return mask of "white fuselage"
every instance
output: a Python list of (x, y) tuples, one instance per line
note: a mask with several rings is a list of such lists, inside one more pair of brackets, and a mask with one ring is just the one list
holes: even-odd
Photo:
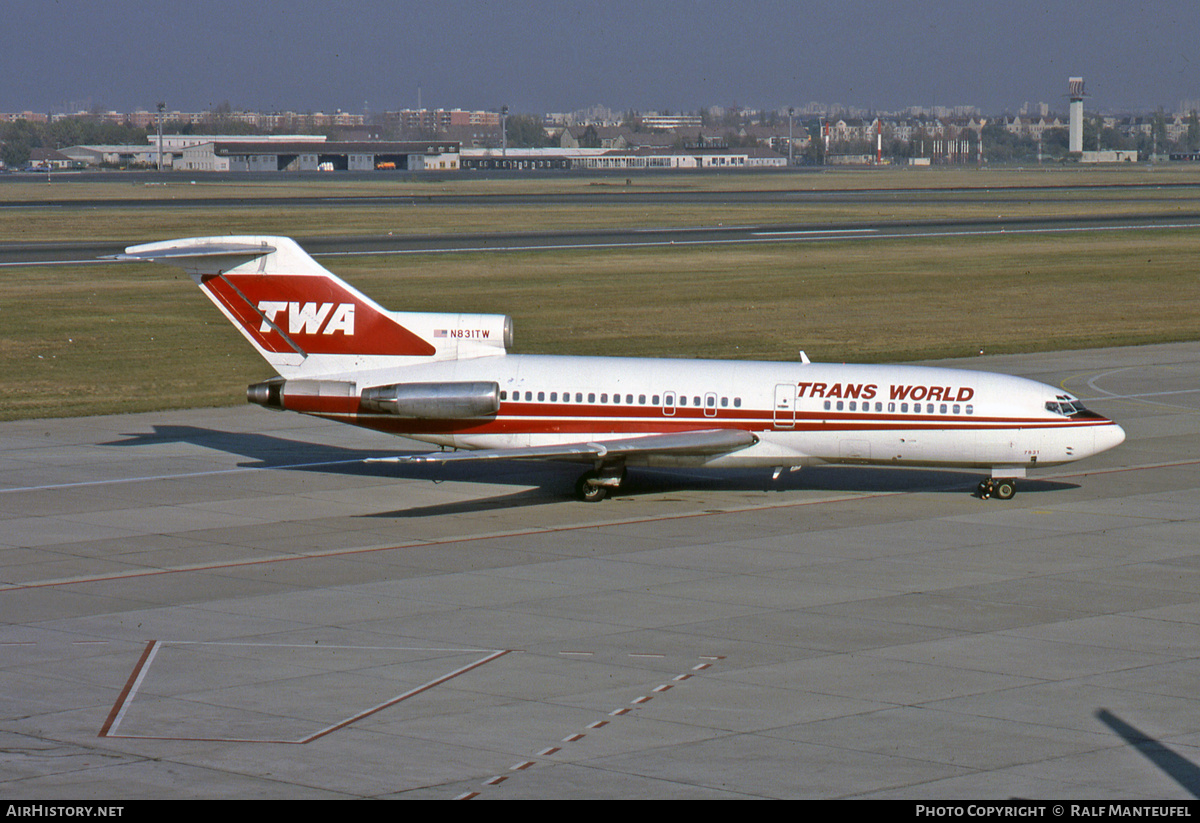
[(1052, 387), (1023, 378), (966, 370), (902, 366), (519, 355), (510, 354), (422, 364), (327, 378), (356, 380), (358, 388), (400, 382), (496, 381), (501, 389), (500, 412), (484, 420), (426, 421), (397, 419), (393, 416), (336, 412), (323, 415), (449, 447), (471, 449), (525, 448), (625, 436), (730, 428), (754, 432), (756, 444), (727, 454), (706, 456), (654, 455), (629, 460), (630, 465), (791, 466), (817, 462), (1003, 468), (1055, 465), (1084, 458), (1123, 442), (1125, 432), (1115, 423), (1085, 411), (1067, 416), (1047, 406), (1075, 399)]

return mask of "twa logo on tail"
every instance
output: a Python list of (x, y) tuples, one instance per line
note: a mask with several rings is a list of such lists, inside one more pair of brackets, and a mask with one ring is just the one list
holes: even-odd
[(224, 308), (246, 336), (266, 352), (285, 354), (298, 352), (305, 354), (432, 356), (436, 350), (432, 344), (404, 327), (390, 314), (372, 301), (353, 291), (332, 275), (322, 276), (286, 274), (245, 274), (231, 273), (203, 277), (200, 284), (210, 297)]
[(340, 333), (349, 336), (354, 336), (355, 303), (342, 303), (338, 304), (330, 303), (319, 304), (315, 302), (306, 303), (262, 300), (257, 305), (264, 318), (259, 328), (259, 333), (268, 333), (274, 326), (283, 327), (283, 319), (276, 319), (281, 311), (287, 316), (286, 327), (289, 334), (319, 334), (329, 335)]

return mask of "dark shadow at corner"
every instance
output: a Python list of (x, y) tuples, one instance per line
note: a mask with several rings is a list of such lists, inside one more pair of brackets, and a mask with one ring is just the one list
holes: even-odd
[(1166, 747), (1155, 739), (1105, 709), (1101, 709), (1094, 713), (1096, 717), (1160, 770), (1196, 798), (1200, 799), (1200, 767)]

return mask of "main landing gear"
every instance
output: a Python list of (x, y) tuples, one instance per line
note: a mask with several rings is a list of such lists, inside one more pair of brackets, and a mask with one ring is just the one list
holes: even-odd
[(999, 500), (1008, 500), (1013, 498), (1016, 492), (1015, 480), (1011, 478), (988, 478), (980, 482), (976, 494), (982, 499), (989, 499), (993, 497)]
[(579, 477), (575, 486), (576, 496), (582, 501), (591, 503), (603, 501), (611, 493), (615, 493), (619, 490), (626, 477), (626, 469), (622, 466), (604, 467), (597, 470), (588, 471)]

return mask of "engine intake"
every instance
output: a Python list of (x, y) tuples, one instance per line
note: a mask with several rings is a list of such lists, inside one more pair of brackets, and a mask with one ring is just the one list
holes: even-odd
[(360, 406), (366, 411), (410, 418), (433, 419), (454, 419), (483, 417), (495, 414), (500, 407), (498, 382), (480, 382), (447, 383), (401, 383), (363, 389)]

